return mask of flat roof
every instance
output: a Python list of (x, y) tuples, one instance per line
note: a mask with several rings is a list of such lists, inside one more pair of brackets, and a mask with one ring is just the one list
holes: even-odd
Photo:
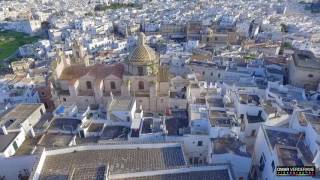
[(300, 50), (301, 51), (297, 51), (292, 55), (294, 63), (297, 67), (313, 69), (320, 71), (320, 60), (315, 57), (312, 52), (308, 51), (304, 51)]
[(320, 134), (320, 115), (318, 115), (310, 113), (304, 112), (300, 112), (298, 116), (299, 118), (299, 123), (304, 126), (305, 126), (307, 122), (309, 122), (315, 131), (319, 134)]
[(226, 111), (213, 110), (209, 110), (209, 118), (211, 126), (213, 127), (217, 126), (218, 127), (230, 127), (232, 122), (232, 121), (231, 117), (228, 116), (226, 112)]
[(258, 106), (259, 104), (260, 106), (260, 99), (258, 95), (244, 94), (240, 93), (242, 94), (239, 94), (239, 100), (241, 104), (244, 104), (253, 103)]
[(261, 114), (256, 115), (252, 115), (246, 114), (247, 119), (248, 123), (256, 123), (263, 122), (266, 121), (262, 118)]
[(161, 121), (157, 119), (151, 118), (147, 117), (149, 118), (145, 118), (142, 120), (141, 133), (145, 134), (150, 133), (155, 133), (163, 131), (161, 129), (162, 122)]
[(207, 102), (210, 107), (215, 107), (224, 108), (224, 106), (223, 99), (221, 98), (217, 98), (209, 97), (208, 99), (207, 97)]
[(27, 118), (39, 108), (42, 104), (19, 104), (7, 113), (0, 118), (0, 126), (4, 125), (8, 130), (16, 129), (20, 128), (20, 124), (24, 122)]
[(280, 161), (280, 165), (285, 166), (304, 166), (304, 164), (302, 160), (299, 156), (299, 154), (298, 149), (294, 147), (278, 146), (277, 149), (278, 157)]
[(85, 150), (76, 150), (77, 147), (66, 148), (66, 150), (60, 149), (59, 152), (51, 151), (47, 152), (40, 175), (40, 179), (57, 178), (57, 177), (66, 178), (70, 177), (70, 172), (74, 169), (79, 169), (85, 167), (97, 167), (97, 166), (106, 164), (110, 167), (108, 169), (111, 175), (114, 174), (130, 173), (147, 171), (158, 170), (162, 170), (176, 168), (186, 165), (181, 145), (176, 143), (174, 144), (141, 144), (107, 145), (83, 146)]
[(104, 126), (104, 124), (102, 123), (92, 123), (89, 125), (88, 132), (101, 132)]
[(127, 139), (127, 136), (130, 130), (128, 127), (124, 126), (106, 126), (103, 130), (102, 134), (100, 138), (105, 140), (114, 139)]
[(0, 134), (0, 152), (2, 152), (6, 150), (6, 149), (12, 142), (17, 136), (20, 133), (16, 132), (18, 133), (9, 133), (6, 135)]
[[(288, 148), (291, 147), (297, 148), (303, 157), (305, 163), (310, 164), (312, 164), (312, 162), (314, 158), (310, 149), (305, 145), (303, 140), (301, 140), (300, 136), (302, 135), (297, 132), (290, 132), (283, 128), (264, 128), (264, 130), (267, 140), (270, 144), (270, 148), (274, 150), (275, 146), (280, 146)], [(277, 155), (280, 156), (281, 154)]]
[(46, 148), (66, 147), (67, 147), (71, 141), (73, 137), (73, 135), (67, 134), (51, 133), (47, 133), (49, 134), (44, 134), (42, 138), (39, 140), (38, 145), (38, 146), (42, 146)]
[(114, 98), (111, 102), (108, 109), (110, 110), (108, 111), (130, 111), (132, 107), (134, 102), (135, 102), (134, 98)]
[(212, 139), (213, 151), (215, 154), (219, 154), (232, 153), (242, 156), (245, 156), (250, 157), (249, 153), (241, 151), (240, 148), (243, 146), (245, 146), (245, 143), (241, 142), (241, 141), (234, 138), (214, 138), (216, 139)]
[(190, 117), (189, 117), (191, 121), (193, 120), (204, 119), (208, 119), (208, 110), (206, 106), (207, 105), (197, 104), (190, 104), (189, 108), (190, 113)]
[(56, 118), (52, 120), (50, 125), (49, 130), (59, 130), (68, 131), (72, 132), (76, 130), (81, 123), (81, 121), (80, 119), (66, 118)]

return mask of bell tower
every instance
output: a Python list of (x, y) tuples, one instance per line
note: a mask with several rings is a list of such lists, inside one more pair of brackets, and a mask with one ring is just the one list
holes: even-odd
[(86, 64), (84, 65), (89, 66), (90, 62), (89, 64), (89, 59), (87, 55), (86, 50), (81, 43), (79, 39), (76, 39), (73, 43), (72, 48), (72, 52), (73, 56), (72, 59), (72, 63), (77, 64)]

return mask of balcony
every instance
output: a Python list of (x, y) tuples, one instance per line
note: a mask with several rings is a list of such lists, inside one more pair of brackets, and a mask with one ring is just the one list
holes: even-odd
[(80, 96), (94, 96), (94, 91), (92, 90), (79, 90), (77, 95)]

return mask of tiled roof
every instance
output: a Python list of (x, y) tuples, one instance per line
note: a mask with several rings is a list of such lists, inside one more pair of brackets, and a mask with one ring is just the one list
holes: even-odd
[(92, 76), (96, 78), (97, 79), (102, 79), (112, 74), (120, 78), (122, 78), (123, 72), (124, 72), (124, 68), (123, 65), (119, 64), (114, 65), (98, 64), (94, 64), (96, 65), (86, 67), (85, 65), (72, 65), (64, 69), (60, 77), (58, 78), (61, 80), (71, 80), (78, 79), (83, 76), (86, 75)]
[(146, 171), (160, 170), (176, 168), (186, 165), (181, 147), (182, 146), (167, 146), (165, 147), (157, 147), (149, 148), (145, 147), (137, 148), (120, 148), (118, 147), (105, 149), (95, 150), (88, 150), (65, 153), (53, 155), (48, 155), (45, 159), (40, 175), (40, 179), (57, 178), (68, 178), (69, 174), (75, 169), (86, 167), (91, 167), (98, 165), (106, 164), (109, 166), (109, 170), (110, 174), (115, 174), (130, 173)]
[(221, 170), (217, 170), (197, 171), (192, 171), (179, 173), (167, 174), (158, 175), (150, 176), (138, 177), (130, 178), (118, 179), (121, 180), (230, 180), (229, 174), (227, 169), (223, 169)]
[(156, 60), (156, 55), (153, 49), (149, 47), (149, 46), (145, 44), (145, 35), (142, 33), (140, 33), (139, 36), (138, 44), (132, 51), (129, 56), (129, 62), (152, 62)]

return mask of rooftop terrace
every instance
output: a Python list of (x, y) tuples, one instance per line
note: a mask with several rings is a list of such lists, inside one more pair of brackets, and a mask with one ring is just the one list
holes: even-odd
[(154, 133), (161, 132), (161, 121), (157, 120), (158, 119), (148, 118), (144, 118), (142, 123), (141, 132), (141, 133), (145, 134), (150, 133)]
[(224, 108), (224, 106), (223, 99), (221, 98), (208, 98), (207, 101), (207, 105), (208, 103), (209, 107), (213, 107)]
[(262, 118), (261, 114), (261, 110), (258, 115), (252, 115), (246, 114), (246, 116), (248, 123), (256, 123), (262, 122), (266, 121)]
[(239, 99), (241, 104), (254, 104), (258, 106), (259, 104), (260, 106), (260, 100), (259, 96), (255, 95), (243, 94), (239, 94)]
[[(313, 158), (312, 152), (310, 150), (304, 143), (304, 141), (302, 138), (302, 134), (292, 132), (288, 132), (283, 130), (269, 129), (265, 129), (265, 133), (269, 143), (270, 143), (271, 149), (275, 149), (275, 146), (285, 147), (287, 149), (283, 149), (285, 148), (280, 149), (280, 153), (283, 152), (284, 155), (290, 153), (294, 153), (294, 152), (290, 150), (285, 150), (294, 148), (300, 152), (299, 158), (304, 160), (303, 161), (304, 165), (312, 164)], [(290, 157), (295, 161), (299, 161), (297, 160), (296, 160), (295, 156), (287, 156)], [(282, 154), (279, 154), (278, 153), (279, 158)], [(288, 161), (290, 160), (285, 160)]]
[(101, 139), (106, 140), (118, 138), (119, 140), (119, 138), (126, 139), (128, 134), (130, 130), (128, 127), (122, 126), (106, 126), (103, 131), (102, 136), (101, 134)]
[(307, 122), (309, 122), (315, 131), (319, 134), (320, 132), (320, 116), (318, 115), (305, 112), (300, 112), (298, 116), (299, 116), (299, 123), (304, 126), (308, 125), (307, 124)]
[(242, 156), (249, 156), (249, 153), (245, 152), (246, 151), (241, 151), (241, 148), (246, 146), (245, 145), (245, 144), (238, 140), (233, 138), (217, 138), (212, 140), (213, 150), (214, 153), (217, 154), (233, 153)]
[(16, 129), (20, 128), (20, 124), (24, 122), (29, 116), (41, 106), (41, 104), (20, 104), (7, 113), (0, 118), (0, 126), (4, 125), (8, 130)]
[(66, 134), (50, 133), (42, 136), (38, 143), (38, 146), (42, 146), (46, 148), (66, 147), (67, 147), (72, 140), (73, 136), (73, 135)]
[(112, 100), (109, 106), (109, 111), (130, 111), (133, 105), (133, 103), (136, 101), (132, 98), (120, 99), (116, 99), (116, 98)]
[(76, 131), (78, 127), (81, 123), (81, 120), (77, 119), (65, 118), (57, 118), (53, 120), (52, 120), (50, 125), (49, 130), (57, 130), (68, 131), (72, 132)]
[(9, 134), (5, 135), (0, 134), (0, 152), (2, 152), (11, 144), (13, 140), (17, 137), (18, 133), (7, 133)]

